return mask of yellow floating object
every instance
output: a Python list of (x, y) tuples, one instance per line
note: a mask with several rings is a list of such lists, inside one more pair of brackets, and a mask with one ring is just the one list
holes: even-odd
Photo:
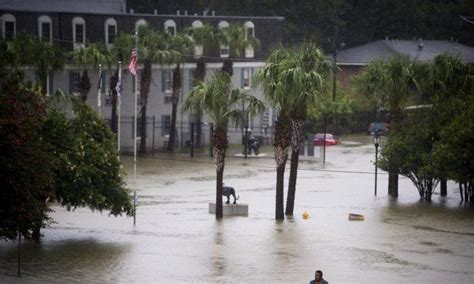
[(303, 219), (308, 219), (310, 217), (308, 212), (306, 211), (304, 211), (303, 215)]
[(351, 221), (364, 221), (364, 215), (352, 213), (349, 213), (349, 215), (348, 219)]

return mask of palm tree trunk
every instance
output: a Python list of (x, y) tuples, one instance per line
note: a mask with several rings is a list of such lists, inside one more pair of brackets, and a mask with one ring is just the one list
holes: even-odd
[(299, 160), (299, 154), (301, 139), (301, 131), (303, 127), (304, 120), (298, 119), (291, 119), (291, 127), (292, 134), (291, 141), (291, 157), (290, 172), (287, 199), (285, 215), (293, 215), (296, 189), (297, 175)]
[(172, 96), (172, 112), (170, 129), (170, 133), (169, 142), (167, 146), (167, 151), (169, 152), (173, 152), (174, 150), (176, 131), (176, 122), (177, 110), (177, 106), (179, 99), (179, 95), (182, 84), (180, 67), (179, 62), (173, 72), (173, 82), (172, 87), (173, 91)]
[(216, 127), (214, 139), (215, 142), (213, 152), (214, 150), (214, 156), (216, 168), (216, 219), (219, 219), (223, 217), (223, 204), (222, 200), (223, 186), (223, 177), (225, 162), (225, 158), (228, 141), (227, 140), (227, 132), (225, 127), (220, 126)]
[(147, 125), (146, 118), (147, 108), (147, 104), (143, 104), (141, 109), (140, 128), (140, 144), (139, 153), (144, 154), (146, 151), (146, 129)]
[(275, 218), (278, 220), (284, 220), (284, 176), (286, 164), (288, 156), (289, 140), (290, 129), (289, 128), (290, 121), (289, 117), (285, 111), (281, 111), (275, 124), (275, 138), (274, 142), (275, 154), (275, 159), (277, 167), (276, 187), (276, 191)]
[(140, 126), (141, 124), (140, 135), (141, 139), (140, 140), (140, 144), (139, 153), (146, 153), (146, 123), (147, 105), (150, 88), (152, 72), (152, 68), (151, 63), (148, 59), (144, 63), (144, 68), (142, 72), (141, 83), (141, 90), (140, 94), (141, 100), (141, 112), (140, 110), (141, 115)]

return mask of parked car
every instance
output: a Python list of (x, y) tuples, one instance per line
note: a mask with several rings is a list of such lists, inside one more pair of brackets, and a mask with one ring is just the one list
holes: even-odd
[(324, 144), (324, 133), (319, 133), (315, 135), (314, 134), (313, 141), (314, 146), (321, 146), (325, 144), (327, 146), (340, 144), (339, 143), (339, 139), (333, 136), (333, 134), (327, 133), (326, 134), (326, 139)]
[(382, 122), (374, 122), (369, 124), (368, 133), (370, 135), (375, 135), (376, 131), (377, 133), (378, 131), (379, 135), (386, 135), (388, 132), (388, 127), (386, 123)]

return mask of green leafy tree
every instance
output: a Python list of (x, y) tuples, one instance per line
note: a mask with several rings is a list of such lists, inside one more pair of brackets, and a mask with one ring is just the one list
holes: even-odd
[(0, 216), (0, 238), (15, 239), (19, 231), (27, 239), (35, 238), (34, 232), (40, 227), (45, 226), (49, 219), (46, 199), (53, 194), (54, 184), (53, 162), (48, 144), (43, 141), (41, 133), (41, 126), (46, 114), (46, 106), (43, 95), (38, 90), (25, 85), (22, 72), (12, 72), (4, 79), (2, 91), (0, 95), (0, 157)]
[(185, 102), (184, 107), (185, 111), (195, 112), (197, 110), (204, 110), (215, 123), (214, 142), (213, 151), (215, 160), (216, 170), (216, 218), (221, 219), (223, 216), (222, 191), (223, 193), (223, 179), (226, 151), (228, 147), (227, 132), (228, 123), (235, 122), (237, 125), (241, 120), (241, 113), (238, 108), (243, 100), (249, 101), (253, 111), (250, 111), (251, 115), (255, 115), (264, 109), (263, 103), (254, 97), (242, 93), (237, 89), (231, 90), (231, 79), (226, 72), (218, 72), (204, 82), (200, 82), (191, 92)]
[(431, 71), (431, 86), (428, 90), (434, 94), (433, 99), (433, 108), (437, 121), (436, 130), (439, 137), (434, 146), (434, 157), (440, 172), (440, 179), (451, 179), (457, 182), (460, 188), (461, 199), (467, 202), (474, 202), (474, 191), (473, 186), (474, 182), (473, 173), (474, 166), (473, 162), (474, 144), (472, 140), (473, 135), (474, 107), (474, 70), (471, 65), (463, 64), (460, 58), (452, 57), (448, 55), (443, 55), (435, 58)]
[[(395, 133), (399, 130), (402, 112), (402, 110), (409, 102), (414, 100), (415, 95), (419, 92), (414, 71), (416, 63), (412, 62), (407, 55), (396, 55), (386, 62), (381, 59), (371, 62), (355, 79), (356, 90), (360, 93), (379, 101), (381, 105), (388, 109), (390, 127), (389, 142), (390, 140), (390, 134)], [(383, 168), (389, 172), (389, 180), (388, 191), (391, 196), (398, 197), (398, 175), (396, 166), (392, 167), (390, 163), (387, 163), (388, 168)]]
[(108, 126), (90, 106), (77, 99), (72, 100), (74, 116), (72, 120), (67, 119), (66, 115), (61, 111), (53, 108), (49, 111), (43, 127), (44, 139), (51, 145), (55, 160), (55, 198), (61, 205), (71, 209), (78, 207), (88, 207), (97, 211), (109, 210), (112, 215), (132, 214), (132, 206), (130, 201), (129, 192), (125, 185), (123, 172), (117, 150), (115, 137)]

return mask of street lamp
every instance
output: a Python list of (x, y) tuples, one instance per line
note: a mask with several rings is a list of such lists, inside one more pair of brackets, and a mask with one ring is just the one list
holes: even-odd
[(378, 154), (378, 149), (380, 141), (380, 137), (379, 132), (377, 129), (374, 134), (373, 141), (374, 141), (375, 151), (375, 196), (377, 196), (377, 174), (378, 166), (377, 168)]

